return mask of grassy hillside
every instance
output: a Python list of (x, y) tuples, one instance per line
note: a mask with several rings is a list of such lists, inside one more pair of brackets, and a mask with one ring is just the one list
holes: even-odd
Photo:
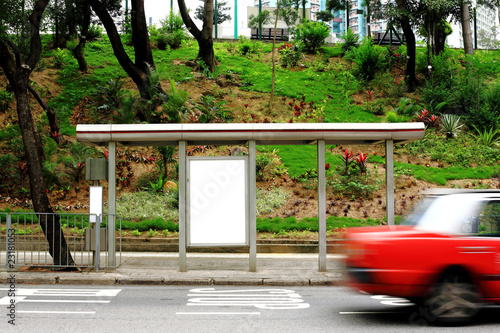
[[(138, 123), (137, 111), (144, 112), (150, 122), (346, 122), (386, 122), (425, 121), (428, 135), (423, 140), (395, 148), (397, 214), (404, 214), (411, 208), (424, 188), (438, 186), (480, 188), (499, 188), (500, 162), (497, 131), (500, 112), (499, 51), (476, 51), (475, 58), (465, 59), (462, 50), (446, 50), (443, 55), (433, 58), (433, 73), (428, 77), (425, 48), (418, 48), (417, 61), (419, 89), (407, 94), (404, 82), (405, 48), (391, 49), (376, 47), (342, 55), (340, 46), (324, 47), (316, 55), (301, 54), (296, 66), (283, 66), (285, 53), (277, 52), (275, 99), (270, 101), (272, 70), (272, 45), (254, 41), (224, 42), (214, 44), (219, 65), (214, 73), (207, 72), (194, 61), (198, 51), (196, 42), (190, 39), (177, 49), (153, 50), (158, 79), (169, 99), (155, 107), (140, 100), (136, 87), (119, 65), (105, 36), (88, 44), (85, 53), (91, 71), (80, 74), (76, 61), (68, 50), (46, 48), (32, 77), (34, 86), (57, 112), (65, 144), (58, 148), (49, 137), (47, 120), (33, 100), (32, 104), (44, 143), (46, 159), (44, 168), (52, 203), (57, 209), (69, 211), (86, 211), (88, 185), (83, 179), (83, 164), (85, 157), (102, 157), (106, 149), (86, 147), (75, 142), (75, 128), (77, 123)], [(333, 218), (382, 219), (385, 214), (384, 175), (384, 148), (379, 146), (327, 146), (328, 215)], [(316, 147), (268, 146), (259, 148), (258, 161), (259, 213), (261, 218), (317, 217), (316, 198)], [(176, 221), (175, 189), (165, 194), (158, 181), (164, 170), (161, 151), (151, 148), (119, 149), (118, 185), (121, 193), (131, 194), (132, 198), (121, 198), (118, 204), (120, 214), (133, 221), (157, 218)], [(0, 78), (0, 176), (0, 209), (29, 209), (29, 188), (14, 100), (3, 74)], [(142, 217), (126, 209), (137, 191), (172, 197), (149, 208)], [(235, 147), (188, 147), (193, 154), (228, 155)], [(357, 157), (360, 153), (369, 154), (365, 169), (354, 161), (347, 170), (342, 157), (346, 149)], [(367, 67), (372, 75), (367, 76), (362, 52), (379, 52), (381, 66)], [(459, 127), (450, 131), (443, 122), (447, 113), (459, 117)], [(168, 165), (168, 180), (177, 181), (175, 157)]]

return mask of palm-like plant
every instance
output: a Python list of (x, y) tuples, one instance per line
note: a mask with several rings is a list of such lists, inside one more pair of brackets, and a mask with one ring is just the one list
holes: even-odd
[(198, 110), (202, 113), (199, 118), (200, 122), (205, 123), (222, 121), (226, 122), (232, 119), (232, 112), (225, 106), (226, 102), (224, 101), (216, 101), (213, 96), (209, 95), (205, 96), (201, 96), (198, 105), (192, 108)]
[(475, 126), (473, 125), (475, 129), (478, 134), (476, 137), (479, 143), (486, 146), (490, 147), (497, 146), (500, 142), (500, 135), (499, 137), (500, 129), (492, 127), (491, 126), (489, 130), (485, 129), (482, 131)]
[(440, 118), (441, 130), (447, 135), (445, 136), (449, 139), (456, 136), (460, 129), (463, 125), (460, 120), (461, 120), (460, 116), (452, 114), (445, 114)]

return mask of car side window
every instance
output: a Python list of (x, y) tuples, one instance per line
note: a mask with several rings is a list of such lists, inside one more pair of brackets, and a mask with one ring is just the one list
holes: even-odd
[(474, 228), (474, 224), (471, 225), (472, 233), (477, 234), (481, 236), (496, 236), (500, 237), (500, 201), (488, 201), (481, 205), (477, 219), (477, 226), (478, 227)]

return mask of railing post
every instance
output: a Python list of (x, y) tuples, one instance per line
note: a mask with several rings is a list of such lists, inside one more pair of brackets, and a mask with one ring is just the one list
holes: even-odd
[(96, 238), (95, 251), (95, 256), (94, 260), (95, 266), (95, 271), (99, 273), (100, 261), (100, 235), (101, 219), (102, 215), (97, 215), (96, 217), (95, 240)]
[(10, 250), (9, 252), (10, 240), (10, 236), (9, 238), (11, 227), (11, 215), (12, 214), (8, 213), (6, 219), (6, 261), (6, 266), (7, 270), (11, 270), (9, 268), (9, 256)]
[(327, 243), (326, 238), (326, 185), (325, 162), (325, 140), (318, 140), (317, 145), (317, 157), (318, 165), (317, 169), (318, 173), (318, 216), (319, 230), (318, 234), (319, 254), (319, 272), (325, 272), (326, 270)]
[(186, 193), (187, 189), (186, 178), (187, 167), (186, 163), (186, 141), (180, 141), (179, 144), (179, 209), (179, 268), (180, 272), (185, 272), (187, 271), (186, 228)]
[[(116, 203), (116, 142), (110, 142), (108, 147), (109, 151), (108, 160), (109, 158), (108, 177), (108, 232), (109, 230), (108, 239), (108, 266), (115, 267), (116, 265), (115, 231)], [(98, 227), (100, 228), (100, 224)]]

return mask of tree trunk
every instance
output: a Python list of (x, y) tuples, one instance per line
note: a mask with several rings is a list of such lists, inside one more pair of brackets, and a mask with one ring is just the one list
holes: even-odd
[[(97, 0), (89, 0), (88, 2), (96, 14), (100, 19), (106, 30), (112, 46), (115, 55), (120, 64), (125, 71), (131, 78), (137, 86), (142, 98), (149, 100), (152, 98), (151, 94), (152, 90), (150, 84), (148, 72), (144, 70), (147, 62), (154, 69), (154, 63), (150, 47), (147, 47), (146, 50), (138, 50), (138, 48), (144, 47), (145, 43), (149, 45), (149, 38), (147, 32), (147, 28), (139, 31), (145, 35), (140, 37), (139, 32), (135, 32), (135, 39), (138, 40), (139, 45), (133, 45), (136, 52), (135, 65), (129, 57), (126, 52), (121, 41), (119, 33), (113, 20), (103, 3)], [(133, 0), (131, 4), (137, 8), (144, 8), (143, 0)], [(137, 22), (132, 22), (132, 29), (136, 29), (141, 27), (143, 23)], [(135, 19), (139, 20), (143, 19), (139, 17), (140, 9), (136, 11)], [(159, 83), (155, 90), (164, 93)]]
[(274, 28), (273, 44), (272, 51), (272, 84), (270, 98), (269, 105), (269, 109), (270, 115), (273, 111), (273, 103), (275, 87), (276, 68), (275, 59), (275, 46), (276, 42), (277, 24), (279, 16), (280, 4), (279, 0), (277, 4), (277, 5), (275, 21)]
[[(87, 37), (89, 30), (91, 15), (90, 6), (86, 3), (84, 3), (82, 8), (80, 8), (83, 12), (83, 21), (81, 27), (81, 35), (79, 38), (79, 43), (73, 51), (73, 55), (77, 61), (79, 66), (79, 71), (84, 72), (88, 72), (88, 65), (84, 53)], [(77, 34), (74, 35), (77, 36)]]
[[(411, 26), (410, 20), (408, 16), (403, 14), (403, 16), (399, 19), (405, 36), (407, 47), (407, 62), (405, 74), (406, 82), (408, 87), (408, 91), (411, 92), (415, 91), (417, 87), (416, 72), (415, 68), (416, 62), (416, 39)], [(396, 4), (399, 10), (403, 13), (408, 12), (405, 0), (396, 0)]]
[(50, 131), (50, 136), (59, 146), (62, 141), (62, 138), (60, 134), (60, 129), (59, 125), (56, 111), (48, 106), (35, 89), (30, 85), (28, 85), (27, 89), (35, 98), (39, 104), (45, 112), (49, 121)]
[(45, 214), (53, 213), (46, 191), (42, 170), (43, 151), (38, 131), (30, 108), (28, 91), (30, 86), (29, 78), (32, 70), (36, 64), (41, 52), (42, 47), (39, 32), (41, 16), (50, 0), (39, 0), (34, 5), (34, 9), (29, 18), (31, 26), (31, 39), (30, 52), (25, 63), (21, 63), (19, 54), (14, 55), (10, 52), (6, 43), (0, 41), (0, 63), (10, 83), (13, 87), (16, 98), (19, 125), (21, 130), (30, 183), (30, 192), (35, 212), (40, 213), (39, 217), (41, 226), (49, 245), (49, 252), (53, 259), (54, 265), (71, 266), (75, 265), (60, 225), (58, 216), (54, 214), (52, 220), (48, 223)]
[(212, 31), (213, 27), (214, 5), (214, 0), (208, 0), (204, 1), (203, 24), (202, 30), (199, 30), (192, 20), (190, 16), (184, 0), (178, 0), (179, 10), (184, 23), (189, 31), (197, 41), (199, 46), (199, 50), (197, 60), (202, 60), (211, 73), (214, 71), (217, 65), (214, 53), (213, 46)]
[(463, 0), (460, 4), (461, 14), (461, 20), (463, 36), (464, 50), (465, 54), (474, 55), (474, 51), (472, 37), (472, 33), (470, 21), (470, 14), (468, 4), (464, 1)]

